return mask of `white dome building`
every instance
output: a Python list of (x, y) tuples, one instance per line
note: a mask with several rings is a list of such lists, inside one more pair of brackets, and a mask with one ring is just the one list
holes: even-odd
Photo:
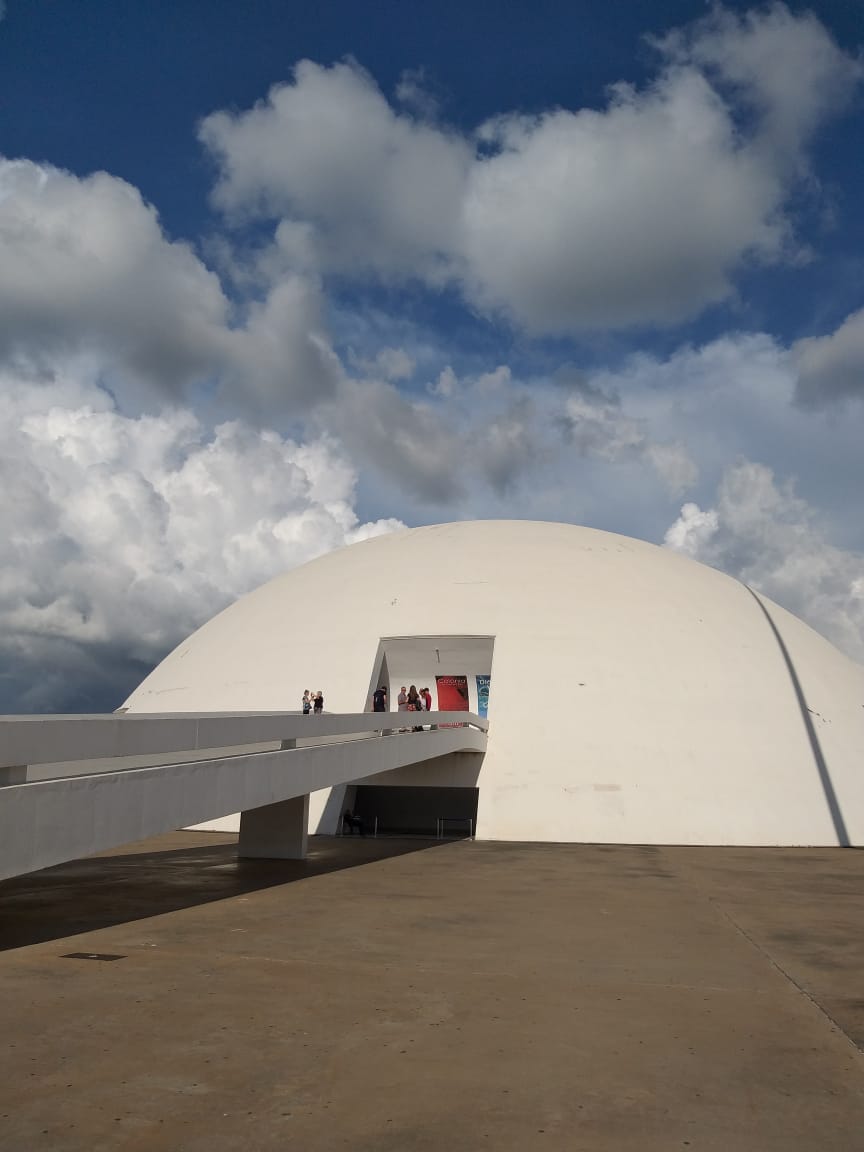
[(382, 681), (389, 685), (392, 708), (400, 685), (430, 686), (434, 707), (451, 707), (454, 690), (476, 711), (488, 691), (489, 740), (486, 756), (456, 755), (367, 779), (347, 797), (313, 794), (311, 831), (333, 832), (343, 803), (378, 812), (393, 829), (420, 828), (435, 810), (476, 816), (477, 838), (523, 841), (767, 845), (864, 844), (864, 671), (801, 621), (731, 577), (648, 543), (599, 531), (557, 523), (480, 521), (425, 527), (380, 537), (331, 553), (273, 580), (220, 613), (166, 657), (125, 704), (129, 711), (297, 710), (303, 689), (324, 689), (326, 712), (369, 711), (371, 690)]

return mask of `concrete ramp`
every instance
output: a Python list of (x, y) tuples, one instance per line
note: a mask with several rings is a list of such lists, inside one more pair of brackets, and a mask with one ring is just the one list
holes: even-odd
[[(240, 855), (296, 858), (305, 855), (309, 793), (409, 765), (417, 765), (452, 752), (485, 752), (487, 720), (462, 712), (424, 714), (428, 729), (404, 733), (375, 727), (396, 720), (397, 714), (326, 715), (306, 718), (294, 713), (265, 713), (18, 717), (0, 718), (0, 879), (25, 873), (193, 824), (241, 812)], [(160, 762), (141, 764), (142, 757)]]

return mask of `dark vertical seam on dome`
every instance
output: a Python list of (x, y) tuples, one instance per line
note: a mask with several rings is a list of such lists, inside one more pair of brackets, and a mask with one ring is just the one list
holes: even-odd
[(758, 595), (744, 581), (739, 581), (755, 600), (767, 620), (784, 659), (793, 687), (808, 737), (839, 846), (850, 847), (849, 836), (818, 736), (816, 732), (802, 687), (787, 647), (771, 615)]

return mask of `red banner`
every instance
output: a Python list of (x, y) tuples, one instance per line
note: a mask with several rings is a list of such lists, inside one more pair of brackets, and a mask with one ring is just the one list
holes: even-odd
[(467, 675), (456, 675), (454, 676), (436, 676), (437, 710), (442, 711), (469, 711), (469, 701)]

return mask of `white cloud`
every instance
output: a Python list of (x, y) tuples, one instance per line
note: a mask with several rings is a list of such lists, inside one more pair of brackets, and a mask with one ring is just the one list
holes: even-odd
[(746, 460), (727, 470), (719, 486), (714, 507), (704, 511), (692, 503), (684, 506), (677, 521), (666, 531), (666, 545), (732, 574), (808, 622), (856, 660), (864, 661), (864, 553), (834, 547), (828, 540), (817, 510), (797, 495), (791, 482), (778, 482), (770, 468)]
[[(781, 213), (791, 177), (818, 122), (848, 97), (861, 72), (859, 65), (841, 53), (815, 17), (793, 16), (783, 4), (739, 17), (722, 9), (659, 43), (668, 65), (647, 91), (618, 84), (605, 112), (559, 110), (534, 119), (505, 117), (485, 129), (497, 152), (474, 168), (466, 206), (466, 238), (474, 295), (537, 331), (679, 321), (730, 295), (732, 273), (747, 256), (772, 261), (791, 251), (791, 222)], [(743, 103), (758, 113), (749, 132), (742, 130), (738, 114)]]
[[(6, 323), (0, 322), (0, 367), (42, 393), (43, 412), (53, 403), (50, 383), (75, 375), (103, 386), (102, 403), (116, 402), (115, 420), (158, 412), (167, 395), (177, 405), (199, 396), (210, 414), (239, 414), (263, 427), (300, 427), (309, 422), (337, 436), (354, 459), (423, 503), (451, 502), (483, 486), (511, 494), (519, 477), (535, 472), (558, 450), (554, 409), (561, 396), (532, 398), (533, 389), (513, 380), (507, 364), (462, 381), (445, 369), (427, 397), (402, 393), (393, 385), (416, 371), (416, 358), (402, 347), (387, 345), (354, 364), (365, 376), (352, 381), (331, 346), (321, 281), (309, 272), (291, 273), (285, 265), (259, 266), (248, 283), (257, 289), (243, 308), (230, 307), (219, 282), (189, 247), (166, 240), (155, 214), (128, 185), (103, 174), (86, 179), (24, 162), (2, 165), (0, 217), (0, 300), (6, 307)], [(657, 437), (650, 439), (633, 425), (643, 458), (674, 488), (685, 483), (687, 464), (677, 447)], [(99, 394), (86, 390), (77, 407), (93, 407)], [(135, 499), (125, 488), (114, 495), (118, 501)]]
[(698, 71), (681, 68), (664, 75), (648, 93), (619, 86), (607, 111), (553, 112), (532, 121), (519, 117), (503, 118), (487, 129), (495, 153), (475, 166), (464, 206), (465, 245), (469, 260), (469, 291), (486, 308), (501, 309), (533, 331), (560, 331), (575, 327), (609, 327), (678, 321), (729, 295), (731, 271), (749, 254), (774, 259), (783, 247), (785, 228), (777, 213), (783, 191), (775, 171), (739, 144), (729, 111)]
[(664, 443), (646, 442), (643, 447), (645, 457), (654, 469), (671, 495), (679, 495), (690, 489), (696, 484), (699, 474), (698, 466), (685, 446), (680, 443)]
[(219, 356), (229, 306), (217, 278), (205, 268), (187, 245), (166, 240), (154, 210), (144, 203), (137, 189), (102, 172), (82, 179), (54, 168), (0, 158), (0, 357), (55, 355), (81, 351), (101, 355), (108, 367), (122, 367), (123, 373), (174, 394), (191, 379), (205, 377)]
[(219, 366), (220, 393), (223, 404), (229, 410), (256, 414), (264, 420), (292, 411), (298, 415), (334, 394), (342, 374), (342, 365), (331, 346), (325, 315), (325, 302), (318, 283), (306, 276), (290, 275), (277, 281), (262, 300), (253, 302), (247, 309), (244, 323), (226, 334), (224, 355)]
[(220, 161), (221, 177), (213, 196), (216, 204), (230, 214), (296, 218), (316, 224), (322, 266), (342, 270), (369, 270), (435, 279), (445, 253), (448, 261), (457, 244), (457, 219), (454, 209), (460, 198), (472, 152), (469, 143), (409, 115), (395, 112), (367, 74), (354, 64), (340, 64), (327, 69), (305, 59), (294, 68), (294, 83), (273, 86), (266, 100), (245, 113), (216, 112), (205, 119), (200, 128), (201, 139)]
[(479, 407), (498, 397), (506, 396), (512, 391), (511, 386), (514, 382), (510, 367), (504, 363), (494, 369), (461, 381), (450, 365), (446, 365), (440, 372), (435, 380), (426, 385), (428, 392), (434, 396), (446, 399), (462, 394), (471, 396), (476, 399)]
[(156, 213), (131, 186), (102, 172), (83, 179), (51, 167), (0, 159), (0, 363), (33, 369), (42, 366), (46, 375), (59, 360), (87, 358), (127, 410), (152, 410), (167, 398), (178, 402), (193, 385), (207, 386), (234, 411), (268, 413), (295, 402), (307, 407), (334, 392), (340, 369), (328, 342), (320, 284), (315, 276), (284, 272), (236, 317), (217, 276), (206, 267), (188, 245), (166, 240)]
[(849, 96), (861, 67), (838, 49), (818, 20), (777, 5), (741, 17), (717, 8), (710, 16), (658, 42), (662, 69), (645, 90), (619, 83), (604, 109), (551, 110), (532, 118), (510, 113), (461, 136), (421, 116), (393, 109), (368, 75), (350, 62), (326, 69), (305, 60), (296, 68), (293, 83), (272, 88), (267, 101), (244, 113), (215, 112), (201, 125), (201, 138), (221, 165), (215, 202), (233, 217), (263, 216), (281, 221), (275, 247), (284, 255), (299, 245), (306, 266), (312, 249), (325, 272), (457, 283), (473, 303), (538, 333), (677, 322), (732, 294), (734, 272), (749, 259), (772, 261), (799, 255), (784, 207), (816, 126)]
[(543, 456), (543, 437), (532, 398), (521, 396), (512, 400), (503, 411), (489, 419), (476, 441), (479, 464), (486, 479), (499, 494), (509, 492), (521, 478), (533, 471)]
[(678, 518), (668, 529), (664, 538), (664, 544), (671, 549), (694, 558), (699, 556), (717, 533), (719, 525), (718, 514), (714, 509), (703, 511), (698, 504), (688, 502), (683, 505)]
[(793, 347), (798, 375), (797, 396), (802, 403), (813, 406), (851, 398), (864, 399), (864, 308), (850, 315), (836, 331), (826, 336), (799, 340)]
[(370, 359), (365, 359), (349, 353), (349, 361), (354, 368), (367, 375), (376, 376), (391, 381), (396, 381), (408, 379), (413, 375), (416, 365), (415, 361), (404, 349), (387, 346), (381, 349)]
[(438, 118), (439, 110), (438, 101), (431, 91), (428, 81), (428, 76), (423, 68), (404, 71), (396, 87), (395, 94), (397, 101), (404, 107), (413, 111), (422, 119), (431, 122)]
[(458, 387), (458, 379), (454, 371), (450, 365), (447, 365), (438, 375), (435, 381), (431, 382), (428, 386), (428, 390), (432, 395), (446, 399), (452, 396)]
[(686, 492), (688, 499), (710, 500), (724, 470), (740, 458), (760, 460), (782, 475), (797, 475), (801, 490), (830, 516), (832, 533), (843, 527), (852, 544), (864, 547), (864, 526), (848, 516), (848, 493), (864, 485), (864, 459), (860, 447), (864, 431), (864, 405), (853, 405), (841, 410), (830, 406), (815, 412), (796, 403), (797, 368), (795, 355), (765, 333), (729, 333), (703, 346), (684, 346), (665, 359), (644, 355), (632, 356), (615, 371), (600, 371), (589, 380), (594, 390), (621, 398), (622, 415), (638, 422), (651, 442), (682, 444), (700, 471), (696, 490)]
[(277, 573), (340, 545), (401, 526), (393, 520), (361, 525), (354, 510), (355, 471), (326, 437), (304, 444), (234, 421), (208, 432), (189, 410), (175, 409), (135, 419), (118, 414), (105, 395), (82, 380), (54, 383), (46, 395), (7, 375), (0, 379), (0, 455), (3, 477), (0, 500), (0, 628), (6, 666), (32, 671), (34, 661), (44, 661), (53, 643), (66, 652), (70, 645), (113, 652), (113, 660), (151, 661), (228, 602)]
[(724, 85), (733, 87), (760, 117), (757, 141), (766, 148), (793, 158), (824, 116), (844, 104), (862, 75), (861, 62), (841, 54), (827, 31), (815, 15), (807, 11), (793, 14), (786, 5), (778, 2), (738, 14), (716, 5), (707, 17), (657, 42), (673, 62), (695, 63)]
[(540, 466), (560, 448), (560, 427), (554, 419), (546, 419), (546, 406), (560, 406), (560, 395), (551, 388), (541, 397), (542, 407), (535, 403), (535, 390), (512, 380), (509, 367), (500, 364), (494, 371), (461, 379), (448, 367), (421, 393), (405, 393), (383, 379), (343, 380), (337, 398), (319, 411), (320, 423), (343, 443), (353, 459), (381, 474), (402, 499), (414, 499), (422, 505), (454, 504), (471, 492), (476, 496), (489, 485), (499, 494), (511, 491), (518, 480)]
[[(458, 374), (408, 321), (368, 310), (354, 323), (324, 295), (331, 275), (456, 284), (471, 302), (537, 332), (674, 321), (730, 294), (736, 269), (749, 259), (780, 260), (797, 252), (786, 201), (815, 128), (847, 95), (859, 72), (815, 19), (776, 6), (740, 17), (721, 10), (661, 44), (662, 68), (644, 90), (618, 85), (603, 108), (504, 116), (468, 135), (442, 128), (415, 77), (405, 78), (392, 106), (358, 66), (299, 64), (293, 79), (249, 112), (208, 116), (200, 134), (221, 164), (215, 200), (234, 223), (262, 216), (276, 225), (265, 246), (242, 231), (211, 241), (225, 286), (192, 247), (171, 240), (136, 189), (102, 172), (86, 179), (25, 161), (0, 163), (0, 644), (8, 677), (0, 698), (57, 708), (75, 666), (94, 679), (149, 661), (223, 604), (273, 573), (340, 544), (395, 526), (393, 521), (357, 523), (354, 465), (385, 507), (417, 522), (443, 503), (459, 515), (559, 515), (658, 539), (672, 516), (668, 494), (690, 499), (666, 534), (669, 545), (743, 576), (854, 650), (862, 597), (861, 526), (848, 512), (848, 493), (863, 484), (864, 405), (843, 414), (804, 412), (792, 396), (811, 401), (864, 394), (864, 313), (855, 313), (831, 336), (801, 341), (790, 352), (766, 335), (727, 337), (659, 359), (640, 355), (573, 388), (547, 377), (520, 379), (508, 365)], [(757, 465), (728, 466), (738, 456), (763, 460), (779, 475), (796, 474), (810, 505)], [(332, 348), (331, 322), (339, 333), (347, 369)], [(185, 405), (206, 400), (209, 422)], [(828, 544), (845, 525), (845, 549)]]
[(425, 502), (448, 503), (457, 497), (463, 489), (465, 476), (473, 464), (466, 457), (466, 443), (452, 416), (420, 400), (404, 395), (392, 383), (373, 379), (354, 381), (346, 378), (333, 402), (320, 411), (321, 426), (332, 431), (357, 463), (376, 470), (401, 493)]
[(653, 468), (671, 494), (679, 495), (694, 485), (698, 478), (698, 469), (683, 443), (653, 440), (646, 421), (628, 414), (618, 395), (605, 393), (601, 388), (583, 384), (567, 399), (561, 419), (568, 440), (582, 455), (599, 457), (610, 462), (627, 458), (645, 461)]
[[(476, 502), (505, 495), (511, 503), (520, 500), (519, 483), (579, 485), (585, 467), (598, 462), (597, 477), (605, 469), (608, 484), (638, 482), (647, 488), (679, 496), (698, 482), (698, 469), (685, 444), (660, 430), (664, 416), (651, 420), (634, 412), (633, 401), (580, 381), (575, 387), (562, 374), (554, 379), (515, 379), (509, 365), (503, 364), (490, 371), (460, 377), (448, 366), (426, 385), (425, 393), (403, 392), (382, 378), (343, 379), (335, 399), (318, 410), (320, 425), (337, 436), (355, 461), (387, 478), (389, 494), (424, 505), (461, 505), (470, 491)], [(621, 463), (630, 466), (626, 482), (615, 477)]]

